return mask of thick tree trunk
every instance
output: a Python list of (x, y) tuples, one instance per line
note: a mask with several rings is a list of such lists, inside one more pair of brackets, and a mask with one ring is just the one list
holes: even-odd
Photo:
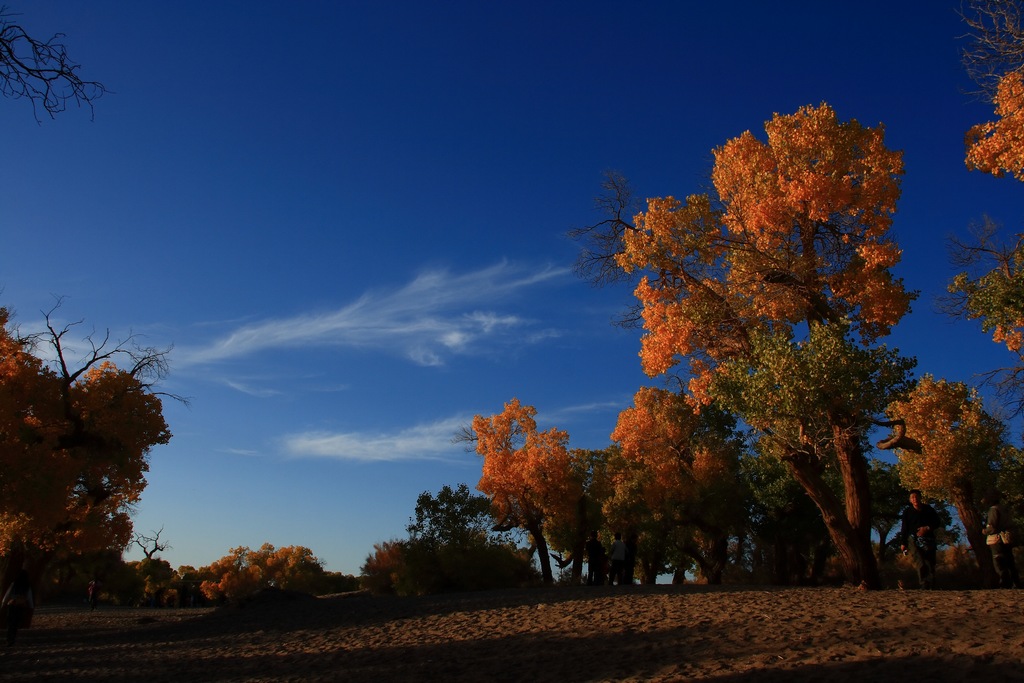
[(663, 563), (663, 557), (659, 554), (651, 554), (644, 558), (638, 558), (638, 563), (641, 569), (642, 574), (641, 579), (641, 583), (645, 585), (656, 585), (658, 573)]
[(871, 499), (868, 464), (862, 450), (860, 439), (853, 428), (841, 422), (833, 426), (834, 442), (840, 471), (844, 484), (846, 516), (854, 534), (851, 540), (855, 548), (860, 573), (859, 580), (866, 583), (869, 588), (881, 588), (877, 562), (871, 542)]
[(722, 577), (728, 558), (728, 536), (718, 534), (710, 541), (708, 550), (704, 551), (695, 544), (688, 544), (682, 549), (697, 563), (702, 580), (709, 585), (718, 585), (722, 583)]
[(574, 584), (578, 584), (582, 582), (585, 550), (590, 523), (589, 525), (587, 510), (587, 504), (588, 500), (586, 495), (581, 495), (577, 502), (576, 515), (576, 526), (574, 543), (572, 549), (572, 577)]
[(532, 523), (528, 523), (526, 527), (536, 548), (541, 569), (543, 583), (548, 585), (553, 584), (554, 580), (551, 565), (551, 559), (549, 555), (547, 543), (540, 524)]
[(827, 561), (831, 554), (831, 546), (826, 540), (814, 547), (810, 571), (806, 576), (805, 583), (809, 582), (812, 585), (818, 585), (824, 576)]
[(705, 576), (707, 580), (708, 584), (715, 585), (722, 584), (723, 574), (728, 562), (728, 536), (723, 534), (718, 536), (714, 539)]
[(986, 535), (981, 532), (986, 523), (974, 503), (972, 491), (968, 490), (953, 491), (953, 502), (965, 530), (969, 544), (975, 556), (980, 573), (982, 587), (991, 588), (998, 586), (998, 577), (990, 548), (986, 543)]
[(778, 536), (774, 539), (773, 556), (773, 584), (778, 585), (787, 586), (791, 584), (789, 565), (789, 551), (790, 545), (782, 536)]
[[(867, 464), (863, 463), (864, 477), (850, 477), (844, 473), (847, 503), (854, 501), (854, 519), (861, 519), (864, 526), (859, 529), (855, 527), (843, 506), (823, 479), (821, 472), (821, 463), (813, 453), (804, 451), (794, 451), (785, 459), (794, 477), (802, 486), (820, 511), (824, 522), (837, 551), (847, 580), (856, 584), (862, 583), (869, 588), (876, 589), (882, 587), (877, 564), (870, 542), (870, 502), (866, 476)], [(864, 520), (865, 508), (868, 519)], [(862, 486), (864, 490), (858, 490), (857, 486)]]

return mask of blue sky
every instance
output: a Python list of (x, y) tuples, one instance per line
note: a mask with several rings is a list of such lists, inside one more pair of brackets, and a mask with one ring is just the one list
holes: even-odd
[(58, 317), (86, 321), (79, 330), (138, 334), (153, 346), (175, 345), (164, 390), (189, 397), (190, 405), (164, 404), (174, 439), (152, 452), (149, 483), (135, 518), (137, 531), (163, 530), (171, 565), (206, 565), (240, 545), (308, 545), (330, 570), (357, 573), (374, 543), (403, 536), (418, 493), (480, 479), (480, 459), (449, 440), (475, 414), (494, 414), (513, 396), (537, 407), (540, 426), (566, 429), (574, 447), (604, 448), (617, 416), (641, 384), (637, 334), (609, 324), (631, 299), (627, 288), (594, 288), (571, 273), (577, 249), (565, 231), (600, 219), (593, 206), (605, 170), (621, 171), (641, 197), (685, 195), (707, 187), (713, 148), (779, 114), (827, 101), (842, 118), (886, 126), (887, 144), (905, 152), (906, 176), (893, 232), (905, 251), (899, 274), (922, 296), (890, 341), (919, 360), (919, 371), (964, 382), (1009, 360), (975, 325), (947, 320), (933, 306), (952, 273), (945, 240), (987, 214), (1017, 232), (1021, 185), (965, 171), (962, 138), (972, 124), (991, 118), (991, 107), (964, 94), (971, 86), (959, 64), (959, 1), (640, 3), (582, 2), (139, 2), (35, 0), (10, 6), (36, 37), (62, 32), (85, 77), (102, 81), (112, 92), (89, 110), (72, 110), (38, 125), (26, 101), (0, 101), (4, 143), (0, 303), (13, 309), (23, 329), (34, 329), (57, 295), (66, 297)]

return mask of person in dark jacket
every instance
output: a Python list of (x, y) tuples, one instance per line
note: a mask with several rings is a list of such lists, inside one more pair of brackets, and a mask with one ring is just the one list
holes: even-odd
[(901, 548), (905, 554), (909, 554), (914, 565), (918, 572), (919, 584), (922, 589), (934, 589), (937, 546), (935, 531), (942, 527), (941, 520), (933, 507), (923, 502), (921, 491), (913, 489), (909, 496), (910, 505), (904, 510), (900, 535)]
[(25, 569), (21, 569), (14, 580), (5, 593), (2, 600), (2, 604), (7, 611), (7, 646), (14, 645), (17, 636), (17, 632), (20, 627), (27, 626), (31, 619), (34, 603), (29, 575)]
[(587, 585), (603, 585), (605, 580), (605, 575), (606, 553), (603, 545), (599, 539), (597, 531), (593, 531), (585, 547), (588, 562)]

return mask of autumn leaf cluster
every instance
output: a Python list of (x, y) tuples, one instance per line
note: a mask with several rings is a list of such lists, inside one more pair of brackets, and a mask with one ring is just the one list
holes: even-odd
[(865, 128), (855, 121), (840, 122), (829, 105), (801, 108), (795, 115), (777, 115), (766, 124), (766, 142), (747, 132), (714, 150), (715, 164), (712, 176), (717, 196), (694, 195), (681, 202), (671, 197), (648, 200), (647, 210), (635, 217), (636, 229), (625, 234), (618, 263), (624, 270), (645, 272), (634, 293), (642, 306), (644, 330), (641, 353), (643, 369), (651, 376), (663, 375), (684, 358), (689, 364), (691, 394), (702, 403), (710, 402), (709, 386), (718, 365), (749, 354), (756, 333), (792, 337), (800, 324), (847, 324), (866, 344), (886, 335), (909, 309), (914, 296), (890, 270), (900, 261), (901, 250), (888, 238), (903, 169), (900, 153), (885, 149), (883, 127)]
[(145, 489), (149, 450), (155, 445), (167, 443), (171, 435), (162, 415), (162, 403), (140, 378), (106, 360), (84, 367), (80, 373), (56, 372), (31, 352), (31, 345), (10, 332), (7, 311), (0, 310), (0, 537), (0, 547), (24, 552), (29, 548), (44, 554), (58, 548), (76, 552), (108, 547), (123, 548), (129, 543), (131, 531), (130, 511)]

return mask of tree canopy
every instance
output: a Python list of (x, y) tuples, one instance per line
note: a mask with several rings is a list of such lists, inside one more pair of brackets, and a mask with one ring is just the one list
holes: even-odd
[[(122, 549), (131, 541), (132, 526), (129, 514), (145, 488), (150, 448), (169, 441), (171, 434), (162, 416), (162, 402), (151, 386), (166, 371), (165, 352), (137, 347), (132, 338), (120, 343), (86, 337), (87, 354), (75, 365), (64, 344), (74, 325), (58, 328), (50, 323), (46, 334), (33, 338), (20, 338), (10, 326), (8, 311), (0, 309), (0, 480), (0, 544), (9, 570), (27, 563), (37, 577), (56, 549), (80, 552), (110, 547)], [(55, 359), (49, 364), (33, 353), (33, 345), (47, 342)], [(120, 369), (113, 361), (123, 358), (130, 369)]]
[[(621, 270), (643, 274), (634, 292), (640, 304), (644, 331), (640, 352), (643, 371), (653, 377), (673, 372), (684, 362), (688, 393), (695, 410), (716, 402), (761, 432), (821, 510), (850, 578), (878, 585), (877, 567), (870, 546), (870, 505), (864, 444), (865, 435), (890, 400), (907, 388), (912, 362), (877, 344), (906, 313), (915, 297), (892, 272), (902, 253), (889, 234), (900, 191), (902, 156), (884, 145), (884, 128), (840, 121), (832, 107), (804, 107), (791, 115), (776, 115), (766, 123), (763, 141), (748, 131), (715, 149), (712, 176), (715, 194), (692, 195), (683, 202), (672, 197), (650, 199), (629, 228), (616, 221), (606, 225), (620, 236), (604, 244), (622, 246), (614, 258)], [(826, 463), (833, 463), (841, 473), (844, 495), (840, 500), (821, 476)]]

